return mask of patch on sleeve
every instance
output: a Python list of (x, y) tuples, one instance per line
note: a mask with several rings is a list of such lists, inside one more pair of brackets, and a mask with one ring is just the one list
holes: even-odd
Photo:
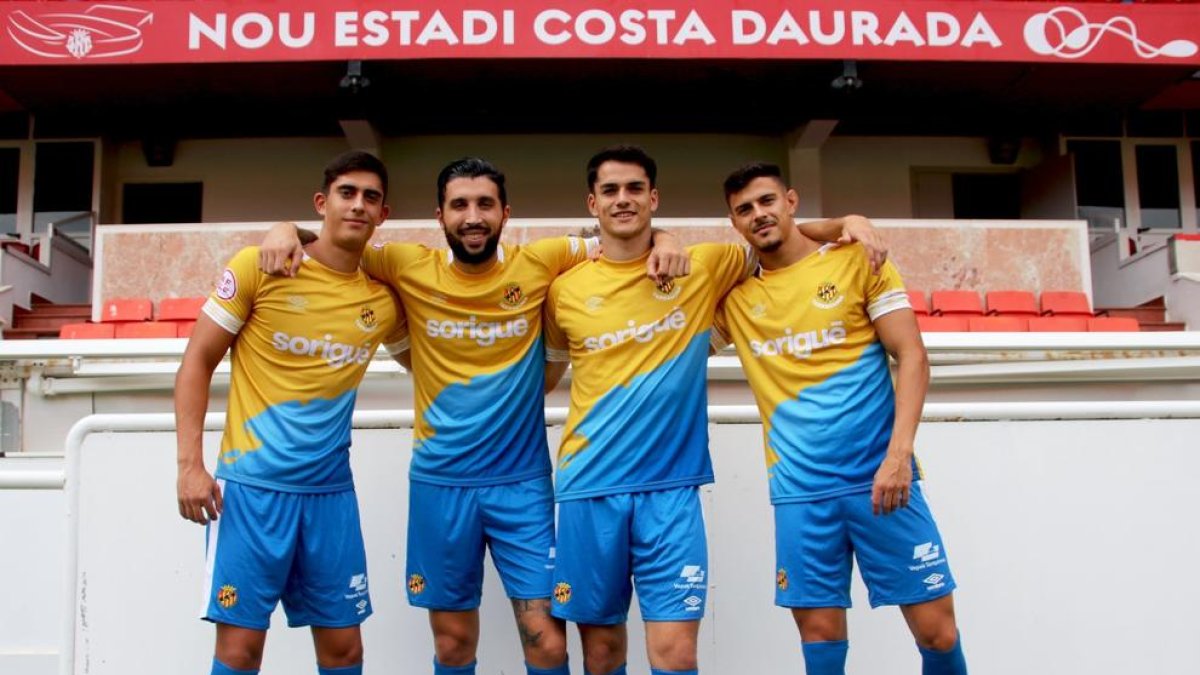
[(230, 300), (237, 294), (237, 283), (235, 275), (231, 269), (227, 268), (224, 271), (221, 279), (217, 285), (216, 290), (217, 297), (223, 300)]

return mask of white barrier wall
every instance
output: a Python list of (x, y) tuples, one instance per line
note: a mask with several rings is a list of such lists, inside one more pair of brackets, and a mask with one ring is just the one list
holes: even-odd
[[(1199, 620), (1200, 576), (1193, 573), (1200, 546), (1189, 520), (1200, 457), (1195, 451), (1200, 419), (970, 422), (926, 423), (921, 429), (918, 448), (928, 477), (927, 492), (938, 516), (960, 590), (956, 595), (966, 651), (975, 675), (1084, 673), (1099, 675), (1200, 672)], [(207, 673), (213, 629), (194, 618), (199, 602), (203, 549), (201, 527), (180, 520), (174, 503), (174, 437), (171, 433), (98, 433), (85, 439), (78, 475), (79, 498), (78, 583), (69, 615), (50, 586), (53, 546), (35, 540), (28, 559), (7, 543), (63, 532), (57, 492), (2, 492), (5, 596), (0, 625), (42, 645), (51, 643), (50, 626), (74, 627), (76, 674)], [(702, 672), (780, 675), (802, 672), (797, 636), (787, 613), (771, 605), (774, 575), (771, 519), (757, 425), (716, 425), (711, 428), (718, 483), (704, 492), (710, 536), (710, 606), (701, 634)], [(363, 514), (376, 615), (365, 624), (367, 673), (428, 673), (432, 650), (424, 612), (406, 607), (401, 590), (410, 434), (395, 430), (357, 430), (353, 457)], [(918, 656), (896, 609), (867, 610), (864, 590), (855, 582), (849, 672), (859, 675), (919, 672)], [(489, 565), (484, 604), (479, 674), (523, 674), (510, 608)], [(308, 632), (288, 629), (277, 614), (263, 670), (267, 674), (314, 672)], [(0, 634), (0, 673), (26, 675), (51, 673), (50, 660), (22, 660)], [(631, 630), (630, 673), (648, 673), (640, 628)], [(580, 673), (577, 639), (572, 634), (573, 663)], [(218, 434), (205, 439), (215, 449)]]

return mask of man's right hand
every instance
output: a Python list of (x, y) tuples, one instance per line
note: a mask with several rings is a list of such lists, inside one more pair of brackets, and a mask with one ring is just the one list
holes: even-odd
[(217, 519), (223, 508), (223, 501), (220, 486), (203, 467), (180, 469), (177, 481), (177, 494), (180, 517), (201, 524), (206, 524)]
[(303, 245), (298, 235), (298, 227), (292, 222), (280, 222), (273, 226), (260, 246), (258, 263), (260, 270), (267, 274), (275, 276), (290, 276), (294, 277), (297, 273), (304, 255)]

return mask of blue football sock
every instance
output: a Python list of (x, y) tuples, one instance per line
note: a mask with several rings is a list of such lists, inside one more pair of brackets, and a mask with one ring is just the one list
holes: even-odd
[(698, 675), (698, 669), (686, 670), (679, 671), (651, 668), (651, 675)]
[(434, 675), (475, 675), (476, 671), (476, 662), (474, 661), (468, 665), (460, 666), (448, 666), (440, 664), (435, 655), (434, 662)]
[(953, 646), (949, 651), (937, 651), (923, 648), (917, 645), (922, 657), (922, 675), (967, 675), (967, 667), (961, 644), (961, 633)]
[(249, 670), (237, 670), (229, 667), (222, 663), (214, 656), (212, 664), (211, 675), (258, 675), (259, 669)]
[(363, 669), (363, 665), (360, 661), (360, 663), (348, 666), (332, 668), (322, 667), (318, 665), (318, 675), (362, 675)]
[(808, 642), (802, 643), (806, 675), (844, 675), (848, 649), (848, 640)]
[(561, 665), (553, 668), (538, 668), (526, 663), (525, 663), (527, 675), (570, 675), (568, 662), (564, 661)]

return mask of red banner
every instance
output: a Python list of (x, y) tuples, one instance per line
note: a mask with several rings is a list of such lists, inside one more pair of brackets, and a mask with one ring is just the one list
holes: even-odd
[(1044, 2), (907, 1), (893, 0), (647, 0), (524, 0), (354, 1), (197, 0), (190, 2), (0, 2), (0, 65), (92, 64), (453, 58), (650, 58), (658, 59), (739, 58), (1200, 64), (1200, 4), (1079, 4)]

